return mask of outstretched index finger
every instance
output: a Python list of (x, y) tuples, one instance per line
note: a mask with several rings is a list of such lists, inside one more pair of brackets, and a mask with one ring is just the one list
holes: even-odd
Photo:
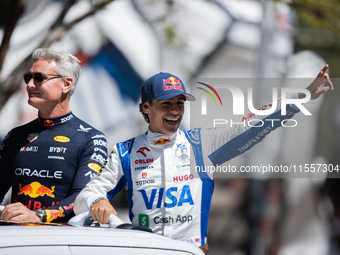
[(327, 63), (319, 73), (317, 77), (318, 78), (322, 78), (325, 73), (327, 70), (329, 66)]

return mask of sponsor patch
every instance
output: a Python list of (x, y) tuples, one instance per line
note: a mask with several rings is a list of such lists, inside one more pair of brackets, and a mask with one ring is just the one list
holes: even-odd
[(139, 225), (145, 227), (149, 227), (149, 216), (146, 214), (139, 214)]
[(65, 160), (65, 158), (61, 156), (48, 156), (48, 159), (54, 159), (61, 160)]
[(53, 138), (55, 139), (54, 140), (58, 142), (66, 143), (70, 141), (71, 140), (67, 137), (63, 136), (57, 136)]
[(53, 193), (55, 188), (55, 186), (50, 187), (52, 188), (47, 188), (46, 186), (42, 185), (38, 182), (35, 181), (30, 184), (23, 186), (19, 183), (19, 191), (17, 195), (21, 195), (22, 194), (27, 195), (33, 198), (39, 197), (40, 196), (42, 197), (46, 195), (52, 198), (56, 197), (55, 196)]
[(150, 184), (154, 184), (155, 182), (155, 180), (153, 179), (146, 179), (148, 180), (136, 181), (135, 182), (137, 186)]
[(135, 170), (140, 170), (151, 169), (155, 168), (151, 165), (147, 166), (135, 167)]
[(61, 123), (63, 123), (67, 121), (68, 121), (73, 118), (73, 117), (72, 113), (71, 115), (69, 115), (63, 118), (61, 118)]
[(168, 142), (171, 142), (170, 138), (161, 138), (157, 141), (154, 141), (154, 145), (163, 145)]
[(32, 133), (28, 135), (27, 140), (30, 142), (32, 142), (38, 138), (39, 133)]
[(90, 159), (98, 162), (103, 165), (105, 164), (106, 160), (101, 154), (93, 153), (90, 158)]
[(59, 217), (65, 217), (65, 215), (63, 213), (64, 211), (62, 207), (60, 205), (59, 210), (50, 210), (46, 209), (45, 212), (46, 210), (46, 217), (47, 215), (46, 222), (48, 223)]
[(89, 163), (88, 166), (89, 168), (97, 173), (101, 170), (101, 166), (95, 163)]
[(107, 142), (103, 140), (93, 140), (94, 147), (95, 146), (102, 146), (106, 148), (107, 148)]
[(101, 138), (106, 138), (105, 135), (99, 134), (96, 135), (91, 137), (92, 139)]
[(147, 172), (143, 172), (142, 174), (142, 178), (145, 179), (147, 176)]
[(150, 151), (151, 150), (146, 147), (142, 147), (138, 149), (137, 152), (137, 153), (141, 153), (145, 158), (146, 156), (145, 151), (150, 152)]
[(56, 153), (66, 153), (67, 148), (63, 147), (50, 147), (49, 150), (49, 152)]
[(181, 83), (180, 80), (177, 79), (172, 76), (167, 79), (163, 79), (163, 90), (171, 90), (175, 89), (183, 91), (183, 88)]
[(87, 132), (93, 128), (85, 128), (82, 124), (81, 126), (80, 124), (79, 129), (77, 129), (77, 131), (86, 132)]
[(147, 159), (139, 159), (135, 160), (135, 164), (146, 164), (153, 163), (153, 158), (149, 158)]
[(173, 182), (178, 182), (183, 181), (190, 180), (194, 179), (194, 175), (192, 174), (188, 175), (174, 176), (173, 178)]
[(27, 147), (21, 147), (20, 151), (29, 152), (37, 152), (38, 150), (38, 146), (29, 146)]
[(193, 216), (191, 215), (184, 216), (180, 215), (176, 216), (178, 217), (173, 218), (172, 216), (164, 217), (155, 217), (154, 219), (154, 223), (157, 224), (162, 224), (167, 223), (171, 224), (178, 223), (182, 223), (182, 224), (191, 222), (193, 220)]
[(55, 125), (52, 120), (51, 120), (45, 119), (47, 120), (44, 120), (43, 126), (45, 126), (50, 127)]
[(26, 168), (16, 168), (14, 172), (15, 175), (20, 176), (29, 176), (33, 177), (33, 176), (41, 178), (47, 178), (51, 179), (55, 178), (58, 179), (62, 179), (62, 173), (64, 172), (60, 171), (50, 172), (50, 170), (39, 170), (39, 171), (35, 169), (33, 170)]

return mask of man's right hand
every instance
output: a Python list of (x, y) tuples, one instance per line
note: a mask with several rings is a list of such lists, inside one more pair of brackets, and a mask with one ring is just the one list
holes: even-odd
[(97, 221), (102, 224), (108, 224), (110, 215), (113, 214), (117, 216), (117, 213), (109, 201), (105, 199), (102, 199), (92, 205), (90, 212), (94, 221)]
[(1, 215), (0, 219), (3, 220), (10, 221), (29, 222), (39, 222), (42, 220), (36, 215), (35, 211), (29, 210), (26, 206), (19, 202), (15, 203), (14, 203), (6, 205), (0, 215)]

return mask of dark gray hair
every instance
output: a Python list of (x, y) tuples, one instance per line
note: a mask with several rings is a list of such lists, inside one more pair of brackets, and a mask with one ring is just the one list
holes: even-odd
[(76, 57), (69, 53), (61, 51), (55, 51), (49, 48), (39, 48), (34, 51), (32, 55), (32, 59), (34, 62), (41, 59), (50, 60), (55, 61), (56, 65), (55, 71), (60, 75), (67, 77), (72, 77), (73, 79), (73, 86), (70, 92), (70, 96), (71, 95), (73, 94), (76, 87), (76, 85), (81, 73), (80, 60)]

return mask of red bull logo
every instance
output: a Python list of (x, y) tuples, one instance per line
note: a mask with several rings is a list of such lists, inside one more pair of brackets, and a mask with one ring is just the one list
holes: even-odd
[(73, 208), (74, 204), (75, 203), (72, 203), (67, 206), (63, 206), (64, 209), (67, 210), (71, 210)]
[(20, 195), (22, 194), (30, 196), (31, 198), (35, 198), (41, 196), (41, 197), (45, 196), (45, 195), (50, 197), (53, 198), (56, 196), (53, 194), (55, 186), (52, 186), (51, 189), (47, 188), (46, 186), (42, 185), (38, 182), (32, 182), (32, 183), (27, 185), (23, 187), (20, 186), (22, 186), (19, 182), (19, 190), (18, 195)]
[(54, 124), (52, 120), (50, 120), (46, 119), (46, 121), (45, 119), (43, 125), (46, 126), (51, 127), (49, 126), (54, 126)]
[(46, 210), (46, 222), (48, 223), (59, 217), (65, 217), (65, 215), (63, 213), (64, 211), (62, 207), (60, 205), (59, 210), (50, 210), (46, 209), (45, 212)]
[[(171, 76), (167, 79), (163, 79), (163, 88), (164, 90), (168, 90), (177, 89), (183, 91), (183, 88), (181, 83), (180, 80), (177, 79)], [(168, 85), (169, 84), (171, 85)]]
[(157, 141), (154, 141), (154, 145), (163, 145), (168, 142), (171, 142), (170, 138), (161, 138)]

